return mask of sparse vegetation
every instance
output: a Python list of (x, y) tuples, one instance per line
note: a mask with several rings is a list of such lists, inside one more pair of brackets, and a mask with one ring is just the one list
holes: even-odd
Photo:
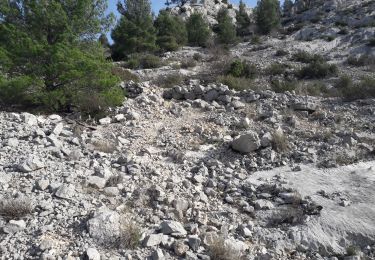
[(184, 78), (181, 74), (177, 73), (173, 73), (165, 76), (162, 75), (152, 82), (155, 84), (163, 88), (171, 88), (175, 86), (179, 85), (183, 82)]
[(371, 47), (375, 47), (375, 37), (373, 38), (372, 38), (368, 41), (367, 45)]
[(361, 55), (353, 56), (349, 56), (347, 60), (347, 63), (352, 66), (359, 67), (371, 65), (375, 65), (375, 57), (367, 54), (363, 54)]
[(181, 62), (181, 68), (186, 69), (195, 67), (197, 65), (195, 60), (193, 59), (188, 59)]
[(298, 86), (298, 82), (293, 80), (289, 81), (287, 80), (283, 81), (279, 80), (275, 80), (271, 82), (271, 86), (272, 90), (276, 92), (277, 93), (283, 93), (287, 91), (291, 92), (292, 91), (296, 90)]
[(355, 84), (351, 78), (347, 76), (343, 76), (336, 82), (335, 87), (346, 101), (353, 101), (359, 99), (374, 98), (375, 96), (375, 78), (367, 77), (364, 78), (357, 83), (356, 82)]
[(138, 225), (138, 224), (132, 221), (126, 220), (128, 219), (123, 218), (121, 221), (120, 232), (120, 236), (117, 242), (120, 249), (121, 248), (128, 249), (133, 249), (137, 248), (140, 244), (141, 236), (142, 238), (142, 233), (141, 229)]
[(323, 57), (321, 55), (315, 54), (311, 54), (305, 51), (300, 51), (294, 54), (293, 53), (292, 59), (295, 61), (303, 63), (324, 62), (325, 61)]
[(126, 62), (124, 66), (127, 68), (132, 69), (151, 69), (160, 67), (164, 65), (164, 63), (161, 59), (161, 58), (155, 55), (151, 54), (134, 54), (130, 55)]
[(287, 151), (289, 147), (289, 143), (287, 138), (286, 136), (283, 132), (279, 131), (274, 131), (272, 134), (272, 145), (275, 150), (279, 152), (283, 152)]
[(333, 64), (329, 64), (326, 62), (319, 61), (315, 61), (302, 68), (297, 74), (299, 78), (304, 79), (320, 79), (325, 78), (329, 76), (336, 76), (338, 71), (338, 70), (337, 66)]
[(280, 57), (284, 56), (289, 55), (289, 52), (285, 50), (279, 49), (281, 50), (277, 50), (275, 54), (275, 56)]
[(20, 219), (29, 215), (32, 213), (33, 209), (32, 202), (25, 198), (9, 198), (7, 199), (3, 198), (0, 202), (0, 216), (6, 219)]
[(285, 73), (287, 66), (286, 64), (277, 63), (273, 63), (266, 69), (266, 73), (269, 75), (281, 75)]
[(120, 67), (113, 67), (112, 69), (112, 73), (118, 77), (119, 77), (121, 81), (126, 81), (124, 82), (131, 81), (137, 82), (139, 81), (139, 77), (127, 69)]
[(256, 89), (252, 80), (248, 78), (242, 77), (235, 77), (231, 75), (227, 75), (225, 76), (219, 76), (217, 80), (217, 82), (221, 83), (228, 86), (230, 89), (234, 89), (235, 90), (240, 91), (248, 89)]
[(257, 76), (258, 72), (256, 66), (245, 61), (237, 60), (236, 60), (232, 62), (226, 74), (235, 77), (243, 77), (251, 79), (253, 79)]

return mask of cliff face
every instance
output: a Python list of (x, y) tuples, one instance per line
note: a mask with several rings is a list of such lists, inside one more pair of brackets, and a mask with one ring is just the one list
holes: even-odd
[[(188, 18), (191, 14), (196, 13), (201, 13), (206, 19), (209, 24), (212, 25), (216, 24), (217, 22), (216, 18), (217, 14), (221, 8), (228, 8), (229, 14), (232, 18), (235, 23), (236, 19), (236, 10), (238, 10), (238, 6), (228, 3), (224, 3), (227, 1), (221, 0), (205, 0), (199, 1), (199, 0), (194, 3), (186, 3), (185, 5), (172, 7), (170, 10), (172, 14), (177, 15), (183, 18), (184, 20)], [(249, 7), (248, 9), (249, 15), (253, 12)]]

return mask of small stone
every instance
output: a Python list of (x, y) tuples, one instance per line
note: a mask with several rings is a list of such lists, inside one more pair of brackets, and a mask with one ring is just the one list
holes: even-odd
[(193, 236), (189, 236), (188, 241), (188, 243), (191, 249), (195, 252), (197, 252), (201, 244), (201, 239), (196, 235), (191, 235)]
[(99, 120), (100, 125), (106, 125), (111, 124), (111, 118), (107, 117), (105, 118), (103, 118)]
[(16, 233), (25, 229), (26, 228), (26, 224), (24, 220), (10, 220), (8, 224), (5, 225), (5, 227), (3, 227), (3, 231), (8, 234), (11, 234)]
[(74, 196), (75, 192), (75, 188), (74, 185), (70, 184), (64, 184), (60, 186), (55, 193), (55, 196), (62, 199), (69, 199)]
[(260, 210), (268, 210), (274, 208), (274, 207), (273, 203), (267, 200), (263, 199), (259, 199), (254, 202), (255, 209)]
[(153, 234), (149, 235), (144, 239), (143, 244), (144, 247), (148, 247), (157, 246), (161, 243), (163, 238), (163, 234)]
[(63, 123), (60, 123), (56, 124), (56, 125), (52, 131), (52, 132), (55, 136), (59, 136), (61, 133), (64, 127)]
[(62, 147), (62, 145), (61, 141), (58, 140), (57, 136), (56, 136), (53, 134), (51, 134), (51, 135), (47, 137), (47, 139), (52, 145), (53, 146), (58, 148)]
[(106, 179), (96, 176), (89, 176), (87, 180), (87, 185), (95, 188), (102, 189), (106, 186)]
[(26, 124), (30, 126), (34, 126), (38, 124), (37, 118), (36, 116), (29, 113), (22, 113), (22, 115), (21, 115), (23, 120)]
[(116, 241), (120, 235), (120, 216), (117, 212), (106, 209), (100, 209), (94, 216), (94, 217), (87, 221), (87, 225), (90, 236), (95, 239), (100, 243), (112, 243)]
[(116, 122), (120, 122), (125, 121), (125, 115), (123, 114), (118, 114), (114, 117)]
[(187, 232), (181, 223), (174, 221), (165, 221), (161, 223), (160, 228), (162, 233), (166, 235), (173, 235), (182, 236), (186, 236)]
[(154, 250), (151, 256), (151, 260), (164, 260), (165, 258), (164, 253), (163, 255), (163, 250), (158, 248), (159, 249)]
[(231, 105), (236, 109), (240, 109), (245, 107), (245, 104), (240, 101), (236, 100), (234, 101), (232, 101)]
[(18, 170), (25, 173), (31, 172), (44, 168), (44, 164), (38, 159), (34, 157), (30, 157), (27, 159), (21, 164), (17, 166)]
[(174, 245), (174, 251), (177, 256), (184, 256), (187, 251), (189, 250), (189, 246), (187, 245), (182, 241), (177, 241)]
[(97, 249), (93, 248), (88, 248), (86, 251), (86, 255), (88, 259), (89, 260), (100, 260), (101, 258), (100, 254)]
[(36, 187), (36, 188), (43, 191), (47, 189), (50, 183), (49, 180), (43, 179), (38, 181), (37, 180)]
[(6, 143), (7, 146), (12, 147), (17, 147), (19, 143), (19, 141), (15, 138), (9, 138)]

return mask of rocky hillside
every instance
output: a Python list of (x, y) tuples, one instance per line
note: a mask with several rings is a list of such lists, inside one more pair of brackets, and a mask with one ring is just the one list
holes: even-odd
[[(340, 260), (375, 259), (375, 104), (374, 57), (374, 1), (299, 1), (284, 22), (284, 31), (275, 37), (263, 36), (227, 49), (185, 47), (178, 51), (166, 53), (159, 68), (130, 70), (118, 63), (117, 73), (124, 78), (123, 86), (129, 97), (123, 105), (110, 110), (106, 116), (90, 119), (75, 114), (63, 115), (8, 111), (0, 111), (0, 259), (63, 259), (68, 260), (133, 259), (248, 260), (289, 259)], [(227, 67), (238, 61), (245, 62), (253, 78), (235, 77), (227, 74)], [(209, 13), (214, 12), (224, 1), (217, 1)]]

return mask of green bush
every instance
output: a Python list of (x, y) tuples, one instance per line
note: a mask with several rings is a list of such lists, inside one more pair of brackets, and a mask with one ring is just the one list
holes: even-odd
[(270, 33), (273, 29), (277, 29), (279, 27), (281, 19), (281, 15), (280, 4), (278, 0), (260, 0), (257, 4), (255, 11), (256, 21), (258, 28), (261, 33), (266, 34)]
[(329, 76), (336, 76), (338, 71), (337, 65), (329, 64), (327, 62), (323, 62), (315, 61), (304, 67), (299, 71), (297, 76), (300, 78), (313, 79), (318, 79), (325, 78)]
[(232, 89), (239, 91), (250, 89), (256, 89), (256, 88), (251, 79), (244, 77), (235, 77), (231, 75), (228, 75), (224, 76), (219, 76), (217, 80), (218, 83), (221, 83), (228, 86), (231, 90)]
[(361, 54), (363, 55), (355, 56), (349, 56), (347, 60), (347, 63), (352, 66), (359, 67), (370, 65), (374, 65), (375, 63), (375, 57), (367, 54)]
[(181, 74), (177, 73), (173, 74), (171, 74), (164, 76), (162, 75), (157, 78), (158, 79), (153, 80), (153, 83), (158, 86), (164, 88), (170, 88), (174, 87), (183, 83), (184, 79), (184, 78)]
[(287, 91), (291, 92), (292, 91), (296, 90), (298, 86), (298, 82), (296, 81), (287, 81), (275, 80), (271, 82), (271, 86), (272, 90), (276, 92), (277, 93), (283, 93)]
[(285, 73), (286, 71), (287, 66), (286, 64), (274, 63), (273, 63), (266, 69), (266, 73), (269, 75), (281, 75)]
[(322, 62), (326, 60), (320, 55), (316, 54), (311, 54), (305, 51), (300, 51), (296, 53), (294, 53), (292, 58), (293, 60), (298, 62), (305, 63)]
[(230, 68), (228, 70), (226, 74), (235, 77), (243, 77), (253, 79), (257, 76), (258, 72), (258, 71), (255, 65), (251, 64), (247, 63), (249, 62), (239, 60), (235, 60), (230, 64)]
[(185, 45), (187, 42), (187, 33), (186, 26), (182, 19), (176, 16), (171, 15), (168, 11), (162, 10), (155, 21), (155, 25), (157, 32), (157, 44), (162, 51), (175, 51), (181, 46)]
[(236, 20), (237, 34), (238, 36), (243, 37), (249, 35), (250, 33), (251, 20), (246, 10), (246, 6), (242, 0), (240, 0), (239, 7), (238, 11), (236, 11)]
[(132, 69), (151, 69), (160, 67), (164, 65), (164, 64), (160, 57), (156, 56), (152, 54), (132, 54), (134, 55), (130, 55), (126, 62), (124, 66), (127, 68)]
[(279, 56), (278, 57), (289, 55), (289, 52), (285, 50), (279, 49), (281, 50), (277, 50), (275, 54), (275, 56)]
[(349, 101), (353, 101), (358, 99), (375, 98), (375, 78), (367, 77), (363, 78), (359, 83), (354, 83), (352, 79), (351, 78), (347, 76), (343, 76), (336, 82), (335, 86), (339, 91), (344, 99), (344, 100)]
[(114, 60), (123, 60), (130, 54), (136, 53), (151, 52), (157, 50), (156, 41), (156, 32), (153, 21), (151, 10), (151, 5), (149, 1), (128, 0), (124, 0), (124, 5), (119, 2), (118, 11), (120, 12), (121, 16), (116, 26), (112, 31), (111, 36), (114, 42), (112, 46), (112, 56)]
[(181, 68), (186, 69), (194, 67), (197, 65), (195, 60), (193, 59), (188, 59), (181, 62)]
[(192, 46), (197, 46), (206, 47), (211, 34), (208, 26), (201, 14), (196, 13), (191, 15), (187, 21), (186, 28), (187, 26), (188, 40), (189, 44)]
[[(22, 1), (17, 1), (17, 5), (0, 4), (0, 16), (2, 20), (0, 27), (0, 101), (3, 105), (34, 106), (48, 110), (63, 111), (69, 112), (75, 110), (90, 113), (100, 110), (105, 111), (107, 107), (120, 104), (124, 98), (124, 94), (118, 85), (119, 79), (111, 73), (112, 64), (106, 60), (105, 50), (99, 44), (96, 38), (103, 28), (111, 22), (111, 18), (105, 15), (106, 1), (102, 0), (97, 1), (91, 0), (83, 1), (80, 5), (70, 2), (63, 4), (58, 0), (44, 1)], [(92, 96), (97, 102), (92, 102), (94, 109), (89, 111), (83, 111), (82, 97)], [(28, 10), (28, 12), (23, 12), (19, 10)]]
[(225, 44), (232, 44), (236, 42), (237, 41), (236, 30), (236, 29), (232, 21), (232, 19), (229, 15), (228, 10), (224, 8), (223, 8), (221, 9), (220, 9), (217, 16), (218, 25), (218, 39), (220, 43)]

